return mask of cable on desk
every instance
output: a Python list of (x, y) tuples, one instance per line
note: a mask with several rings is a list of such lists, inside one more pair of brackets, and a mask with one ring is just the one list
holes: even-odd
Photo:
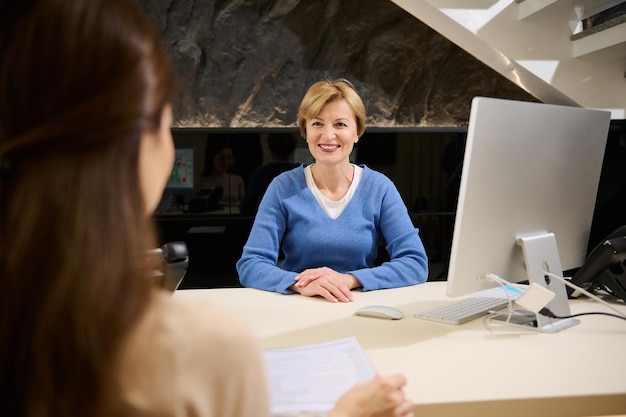
[(591, 312), (579, 313), (571, 315), (565, 316), (557, 316), (550, 310), (546, 306), (538, 313), (548, 317), (558, 319), (566, 319), (571, 318), (588, 315), (603, 315), (612, 317), (624, 320), (626, 320), (626, 317), (619, 315), (611, 313), (603, 312)]
[[(485, 274), (485, 278), (497, 283), (501, 286), (506, 296), (508, 302), (507, 311), (507, 316), (506, 320), (497, 324), (504, 325), (509, 324), (511, 319), (513, 315), (520, 314), (520, 310), (514, 308), (514, 301), (511, 297), (508, 287), (516, 288), (521, 290), (521, 287), (509, 282), (498, 275), (491, 273)], [(504, 315), (505, 313), (496, 311), (484, 317), (482, 322), (484, 327), (490, 332), (492, 332), (491, 319), (498, 316)]]
[[(626, 315), (605, 301), (591, 293), (580, 287), (574, 284), (560, 276), (546, 271), (542, 272), (549, 277), (554, 278), (562, 282), (567, 286), (573, 289), (582, 293), (588, 297), (602, 304), (616, 312), (617, 314), (602, 313), (598, 312), (593, 314), (598, 314), (611, 315), (616, 316), (620, 318), (626, 319)], [(547, 314), (555, 314), (546, 308), (549, 313)], [(547, 316), (554, 318), (562, 318), (564, 317), (559, 317)], [(589, 314), (593, 313), (584, 313), (580, 315)], [(573, 317), (575, 316), (568, 316), (565, 318)], [(546, 315), (544, 314), (540, 312), (541, 314)]]
[[(545, 275), (563, 282), (567, 286), (579, 292), (617, 312), (617, 314), (602, 312), (587, 312), (564, 316), (558, 316), (552, 312), (549, 308), (545, 307), (537, 313), (548, 317), (558, 319), (565, 319), (589, 315), (603, 315), (620, 319), (626, 320), (626, 315), (605, 301), (598, 297), (579, 287), (558, 275), (546, 271), (542, 271)], [(513, 302), (507, 289), (506, 285), (515, 286), (496, 274), (489, 273), (484, 276), (502, 286), (508, 301), (508, 305), (507, 320), (502, 324), (509, 324), (512, 316), (518, 312), (513, 306)], [(504, 315), (500, 312), (495, 312), (483, 318), (483, 325), (487, 330), (491, 331), (490, 324), (493, 317)]]
[(488, 273), (484, 276), (488, 279), (499, 284), (502, 288), (506, 296), (508, 304), (508, 314), (507, 318), (506, 323), (510, 323), (509, 322), (513, 313), (513, 303), (508, 290), (507, 285), (513, 285), (496, 274)]

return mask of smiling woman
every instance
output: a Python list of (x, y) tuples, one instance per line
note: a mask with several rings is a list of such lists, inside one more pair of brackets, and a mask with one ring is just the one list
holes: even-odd
[[(417, 284), (425, 281), (428, 275), (427, 257), (417, 230), (412, 223), (405, 205), (392, 181), (384, 175), (363, 165), (356, 165), (350, 162), (350, 156), (356, 143), (365, 130), (365, 110), (362, 100), (350, 82), (344, 79), (320, 81), (311, 86), (302, 101), (298, 114), (298, 124), (315, 162), (309, 165), (298, 167), (275, 178), (262, 200), (249, 237), (237, 266), (242, 285), (286, 294), (297, 293), (309, 296), (320, 296), (332, 302), (352, 302), (351, 289), (372, 290)], [(384, 244), (391, 260), (380, 265), (375, 265), (379, 247)], [(279, 267), (278, 262), (281, 249), (285, 257)]]

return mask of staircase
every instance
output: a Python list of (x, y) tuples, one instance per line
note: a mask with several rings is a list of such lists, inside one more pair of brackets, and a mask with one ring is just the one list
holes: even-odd
[(583, 20), (623, 3), (623, 0), (391, 0), (396, 4), (513, 82), (544, 103), (567, 105), (608, 110), (612, 112), (612, 119), (626, 119), (626, 14), (594, 27), (584, 29)]

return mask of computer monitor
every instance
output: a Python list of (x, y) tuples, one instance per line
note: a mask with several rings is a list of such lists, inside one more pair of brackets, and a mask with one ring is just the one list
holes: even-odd
[[(581, 266), (584, 262), (611, 114), (606, 111), (482, 97), (475, 97), (472, 102), (451, 250), (447, 281), (447, 295), (452, 296), (466, 295), (497, 286), (496, 282), (487, 278), (487, 274), (494, 274), (510, 282), (533, 281), (555, 292), (556, 297), (548, 306), (556, 315), (570, 315), (564, 283), (546, 279), (546, 271), (562, 276), (563, 271)], [(552, 320), (542, 317), (535, 326), (552, 326)]]

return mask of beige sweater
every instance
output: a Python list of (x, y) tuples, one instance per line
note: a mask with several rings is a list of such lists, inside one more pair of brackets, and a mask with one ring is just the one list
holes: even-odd
[(265, 372), (258, 343), (240, 320), (235, 319), (222, 307), (206, 304), (195, 304), (174, 298), (168, 293), (163, 292), (157, 295), (151, 307), (131, 336), (122, 357), (120, 374), (122, 386), (128, 400), (140, 414), (153, 416), (234, 417), (269, 417), (269, 398)]

